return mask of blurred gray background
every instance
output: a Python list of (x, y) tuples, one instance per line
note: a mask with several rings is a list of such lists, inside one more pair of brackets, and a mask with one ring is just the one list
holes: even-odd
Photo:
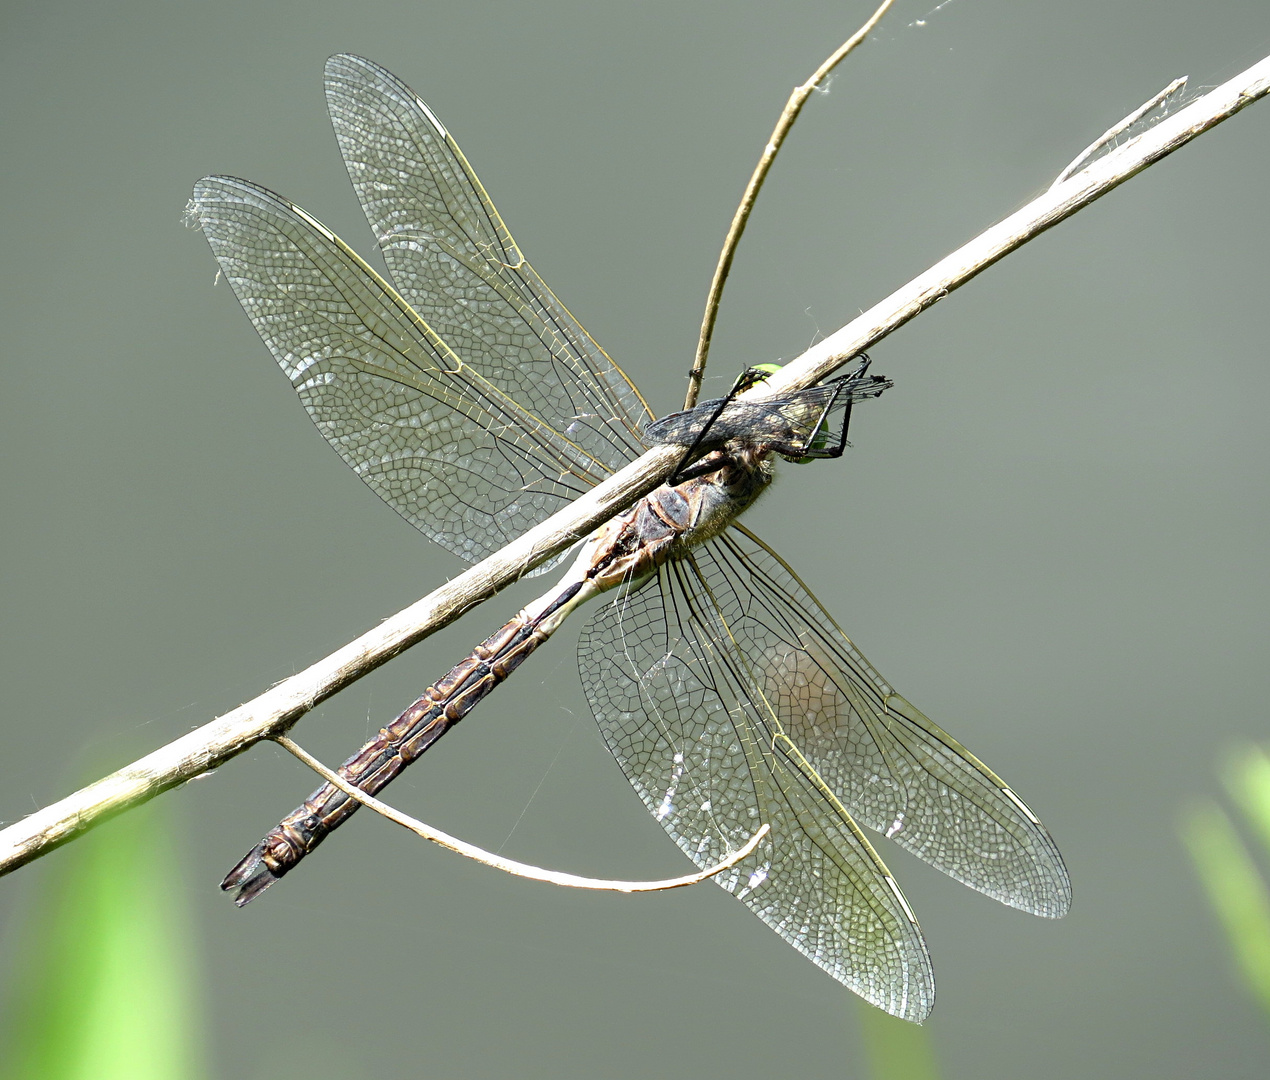
[[(330, 52), (359, 51), (413, 84), (455, 134), (539, 271), (662, 413), (678, 406), (718, 242), (786, 93), (868, 14), (870, 4), (479, 2), (7, 2), (0, 17), (2, 490), (4, 649), (0, 818), (12, 820), (234, 706), (373, 625), (463, 569), (379, 502), (322, 443), (181, 212), (193, 181), (209, 171), (243, 175), (288, 195), (366, 253), (371, 243), (325, 119), (320, 68)], [(1242, 990), (1175, 830), (1185, 800), (1214, 792), (1222, 748), (1270, 732), (1266, 303), (1270, 104), (1259, 104), (1001, 263), (874, 350), (896, 389), (859, 412), (843, 463), (790, 470), (748, 522), (790, 560), (888, 679), (1012, 782), (1055, 834), (1074, 879), (1074, 910), (1058, 924), (1011, 912), (884, 846), (927, 932), (941, 992), (929, 1030), (946, 1077), (1262, 1077), (1270, 1044), (1263, 1020)], [(314, 783), (284, 752), (265, 745), (162, 800), (185, 842), (166, 856), (197, 919), (212, 1062), (218, 1077), (549, 1077), (856, 1076), (864, 1072), (855, 1001), (713, 886), (647, 898), (576, 894), (514, 880), (432, 849), (364, 813), (297, 874), (242, 912), (215, 888), (221, 874)], [(761, 199), (723, 307), (708, 390), (719, 391), (744, 364), (794, 355), (1035, 194), (1090, 140), (1178, 74), (1212, 86), (1270, 52), (1270, 8), (1261, 0), (1057, 4), (1020, 0), (905, 1), (806, 111)], [(575, 672), (572, 627), (391, 791), (404, 810), (513, 857), (583, 873), (631, 877), (682, 874), (686, 863), (641, 807), (596, 735)], [(304, 719), (297, 737), (337, 762), (542, 585), (515, 588)], [(0, 881), (7, 956), (44, 864)]]

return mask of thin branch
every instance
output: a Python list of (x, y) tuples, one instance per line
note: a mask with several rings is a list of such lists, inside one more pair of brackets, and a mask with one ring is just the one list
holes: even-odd
[[(350, 644), (238, 708), (0, 832), (0, 874), (17, 868), (117, 813), (210, 770), (263, 739), (283, 733), (309, 709), (435, 631), (583, 536), (660, 483), (681, 456), (677, 448), (665, 446), (653, 449), (514, 542)], [(1268, 57), (1040, 196), (935, 265), (747, 393), (757, 399), (813, 385), (1007, 254), (1230, 116), (1270, 92), (1270, 61)]]
[(1252, 103), (1270, 94), (1270, 60), (1269, 56), (1199, 98), (1174, 115), (1104, 155), (1067, 180), (1049, 188), (1013, 214), (974, 238), (759, 384), (747, 397), (775, 396), (817, 383), (840, 367), (1010, 253)]
[(1083, 150), (1057, 176), (1052, 187), (1068, 179), (1099, 150), (1111, 142), (1149, 112), (1185, 87), (1188, 81), (1187, 75), (1174, 80), (1154, 96), (1110, 128)]
[(280, 682), (253, 699), (84, 788), (0, 831), (0, 875), (11, 871), (116, 814), (212, 770), (261, 740), (285, 732), (308, 711), (520, 578), (526, 572), (576, 542), (658, 485), (681, 458), (682, 448), (662, 446), (649, 451), (548, 519), (474, 566), (333, 653)]
[(676, 878), (651, 881), (627, 881), (590, 878), (541, 868), (501, 857), (451, 836), (401, 812), (355, 787), (285, 736), (275, 736), (274, 740), (334, 786), (384, 817), (447, 849), (488, 866), (520, 877), (565, 887), (625, 893), (659, 892), (696, 885), (732, 867), (750, 855), (770, 830), (770, 825), (763, 823), (746, 844), (723, 861), (697, 873)]
[(866, 23), (828, 58), (805, 83), (794, 89), (783, 110), (750, 179), (736, 211), (723, 245), (707, 297), (694, 363), (689, 373), (689, 383), (683, 409), (691, 409), (698, 399), (723, 291), (739, 243), (760, 190), (781, 147), (807, 100), (827, 75), (866, 38), (892, 5), (895, 0), (884, 0)]

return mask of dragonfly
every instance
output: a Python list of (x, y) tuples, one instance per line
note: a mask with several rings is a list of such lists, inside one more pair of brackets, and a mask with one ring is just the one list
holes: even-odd
[[(714, 879), (814, 964), (869, 1002), (908, 1021), (924, 1020), (935, 1000), (931, 960), (914, 912), (864, 830), (878, 834), (964, 884), (1014, 908), (1057, 919), (1070, 907), (1071, 885), (1059, 851), (1036, 815), (997, 775), (898, 693), (870, 664), (787, 563), (736, 519), (769, 487), (776, 461), (841, 456), (853, 405), (879, 395), (892, 384), (861, 364), (842, 378), (762, 402), (728, 395), (655, 421), (640, 392), (533, 271), (453, 137), (419, 96), (393, 75), (361, 57), (341, 53), (325, 65), (325, 92), (340, 151), (385, 263), (387, 280), (309, 213), (263, 187), (227, 176), (199, 180), (189, 206), (237, 297), (322, 435), (364, 482), (425, 535), (466, 560), (476, 562), (550, 515), (654, 444), (683, 445), (685, 459), (670, 480), (584, 540), (561, 581), (489, 637), (342, 765), (341, 776), (374, 795), (460, 721), (586, 601), (605, 596), (580, 635), (577, 653), (583, 687), (604, 740), (648, 811), (689, 858), (702, 868), (724, 861), (765, 823), (771, 830), (753, 853)], [(221, 882), (242, 906), (287, 874), (361, 804), (325, 783), (263, 838)], [(733, 391), (764, 378), (752, 368)]]

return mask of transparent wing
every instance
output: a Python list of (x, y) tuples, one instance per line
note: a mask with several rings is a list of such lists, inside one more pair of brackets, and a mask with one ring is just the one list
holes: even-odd
[(456, 348), (439, 334), (341, 240), (303, 210), (262, 187), (231, 177), (206, 177), (196, 185), (190, 205), (190, 218), (201, 227), (236, 295), (324, 437), (371, 488), (425, 534), (470, 562), (496, 550), (610, 474), (617, 451), (608, 445), (604, 459), (570, 434), (560, 416), (535, 412), (538, 402), (486, 377), (485, 366), (500, 368), (502, 340), (489, 328), (470, 330)]
[(1037, 817), (1001, 779), (955, 740), (894, 691), (861, 654), (784, 561), (744, 528), (736, 525), (698, 556), (706, 581), (723, 606), (734, 647), (747, 657), (755, 678), (783, 730), (861, 824), (879, 832), (953, 878), (1008, 905), (1045, 917), (1062, 917), (1070, 907), (1070, 881), (1059, 851)]
[(581, 637), (578, 663), (590, 703), (609, 747), (651, 813), (699, 867), (721, 860), (766, 822), (773, 830), (753, 856), (715, 879), (788, 942), (845, 986), (894, 1015), (918, 1022), (929, 1013), (934, 997), (933, 975), (918, 925), (892, 876), (843, 807), (805, 759), (782, 735), (751, 670), (753, 664), (733, 645), (732, 617), (742, 613), (743, 600), (713, 587), (729, 551), (717, 539), (668, 564), (640, 588), (619, 594), (596, 613)]
[(526, 261), (461, 150), (427, 105), (397, 77), (360, 57), (344, 54), (329, 58), (324, 76), (329, 113), (349, 175), (398, 291), (457, 355), (478, 368), (484, 378), (603, 464), (615, 469), (644, 450), (638, 434), (651, 414), (631, 383), (563, 306)]

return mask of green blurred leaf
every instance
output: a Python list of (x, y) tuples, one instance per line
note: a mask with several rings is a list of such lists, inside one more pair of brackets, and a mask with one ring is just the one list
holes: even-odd
[(1239, 806), (1259, 833), (1263, 844), (1270, 852), (1270, 758), (1261, 747), (1251, 746), (1232, 755), (1224, 776), (1225, 785), (1232, 798)]
[(898, 1019), (860, 1000), (858, 1006), (862, 1036), (870, 1063), (872, 1080), (938, 1080), (938, 1072), (928, 1031), (923, 1027)]
[(1180, 833), (1195, 863), (1201, 881), (1229, 939), (1238, 966), (1250, 988), (1268, 1014), (1270, 1010), (1270, 892), (1229, 817), (1214, 803), (1205, 801), (1193, 805), (1184, 812)]
[(19, 944), (15, 978), (8, 989), (5, 1080), (201, 1080), (204, 1074), (189, 932), (182, 917), (183, 900), (171, 867), (174, 845), (162, 827), (157, 807), (151, 805), (125, 814), (55, 853)]

